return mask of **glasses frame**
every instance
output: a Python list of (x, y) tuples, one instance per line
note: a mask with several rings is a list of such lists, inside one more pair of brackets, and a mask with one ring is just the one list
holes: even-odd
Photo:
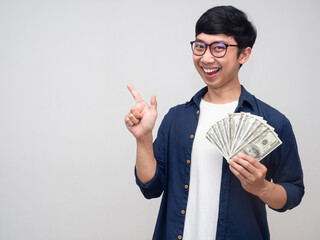
[[(223, 58), (226, 54), (229, 46), (230, 47), (238, 47), (238, 45), (232, 44), (228, 44), (224, 42), (216, 41), (210, 44), (206, 44), (205, 42), (197, 40), (190, 42), (192, 51), (194, 55), (199, 56), (203, 56), (206, 52), (209, 46), (210, 52), (215, 58)], [(223, 56), (215, 56), (212, 52), (211, 45), (215, 44), (218, 43), (225, 45), (226, 49), (225, 48), (225, 52)], [(193, 44), (196, 42), (200, 42), (204, 44), (205, 46), (205, 52), (204, 50), (203, 54), (196, 54), (194, 53)]]

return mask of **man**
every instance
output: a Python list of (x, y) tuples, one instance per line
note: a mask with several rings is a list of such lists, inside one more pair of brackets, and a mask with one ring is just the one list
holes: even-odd
[[(153, 144), (152, 132), (157, 116), (157, 104), (155, 95), (152, 96), (150, 106), (145, 102), (131, 85), (127, 85), (136, 102), (125, 118), (126, 126), (136, 139), (137, 144), (136, 171), (136, 181), (145, 197), (149, 199), (163, 195), (153, 239), (161, 240), (182, 239), (186, 240), (227, 239), (270, 239), (266, 215), (266, 205), (275, 210), (281, 212), (291, 209), (299, 204), (304, 193), (302, 170), (295, 139), (290, 123), (284, 115), (253, 96), (240, 85), (238, 74), (240, 67), (249, 59), (256, 37), (256, 31), (243, 12), (231, 6), (221, 6), (210, 9), (201, 16), (196, 25), (196, 39), (191, 43), (195, 67), (207, 86), (199, 91), (190, 101), (172, 108), (163, 119), (156, 139)], [(251, 156), (241, 153), (229, 160), (224, 158), (204, 136), (214, 121), (224, 117), (233, 112), (246, 112), (263, 117), (275, 130), (282, 142), (280, 146), (259, 162)]]

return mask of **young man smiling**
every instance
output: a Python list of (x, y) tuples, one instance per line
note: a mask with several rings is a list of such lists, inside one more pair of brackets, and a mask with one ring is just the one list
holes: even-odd
[[(266, 215), (265, 205), (280, 212), (291, 209), (299, 204), (304, 193), (302, 170), (294, 135), (289, 121), (283, 114), (251, 95), (239, 82), (238, 73), (241, 66), (249, 59), (256, 36), (256, 31), (243, 12), (231, 6), (221, 6), (210, 9), (201, 16), (196, 25), (196, 40), (191, 42), (195, 67), (207, 86), (199, 91), (190, 101), (172, 108), (163, 119), (156, 139), (153, 144), (152, 132), (157, 116), (157, 104), (155, 94), (148, 105), (131, 85), (127, 85), (135, 100), (136, 104), (125, 117), (126, 126), (136, 139), (137, 144), (136, 171), (136, 181), (145, 197), (149, 199), (163, 195), (153, 239), (160, 240), (183, 239), (188, 240), (237, 239), (270, 239)], [(242, 153), (227, 162), (217, 150), (206, 140), (205, 135), (213, 122), (224, 117), (229, 113), (242, 111), (263, 117), (276, 131), (283, 143), (260, 162), (253, 158)]]

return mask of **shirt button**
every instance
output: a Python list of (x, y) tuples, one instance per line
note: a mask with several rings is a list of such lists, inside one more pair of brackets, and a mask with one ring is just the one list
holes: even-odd
[(185, 210), (181, 210), (181, 214), (185, 214)]
[(201, 112), (199, 110), (195, 113), (199, 114)]
[(182, 238), (181, 234), (180, 236), (179, 234), (178, 239), (181, 240)]
[(194, 137), (193, 133), (192, 135), (191, 133), (190, 138), (193, 139)]
[(188, 189), (189, 186), (187, 185), (185, 185), (185, 189)]
[(187, 160), (187, 163), (190, 164), (191, 162), (191, 160)]

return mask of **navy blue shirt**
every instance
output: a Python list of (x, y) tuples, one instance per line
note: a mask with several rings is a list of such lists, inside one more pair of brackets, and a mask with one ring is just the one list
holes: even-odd
[[(198, 92), (189, 102), (171, 108), (164, 118), (159, 128), (157, 137), (154, 143), (154, 153), (157, 163), (156, 173), (152, 180), (143, 185), (136, 176), (136, 181), (144, 196), (148, 199), (159, 197), (163, 193), (160, 209), (153, 237), (154, 240), (168, 240), (183, 239), (184, 224), (188, 198), (188, 187), (190, 179), (191, 156), (192, 146), (199, 118), (201, 97), (207, 92), (207, 86)], [(273, 127), (283, 143), (260, 162), (268, 168), (266, 179), (283, 186), (287, 194), (287, 201), (284, 207), (275, 211), (282, 212), (293, 208), (299, 204), (304, 194), (303, 174), (295, 138), (290, 122), (284, 115), (252, 95), (242, 86), (241, 93), (235, 112), (248, 112), (262, 117)], [(217, 225), (216, 239), (239, 240), (243, 239), (247, 240), (270, 239), (266, 213), (265, 203), (256, 196), (245, 191), (238, 180), (229, 169), (228, 162), (224, 158), (222, 169), (219, 210)]]

